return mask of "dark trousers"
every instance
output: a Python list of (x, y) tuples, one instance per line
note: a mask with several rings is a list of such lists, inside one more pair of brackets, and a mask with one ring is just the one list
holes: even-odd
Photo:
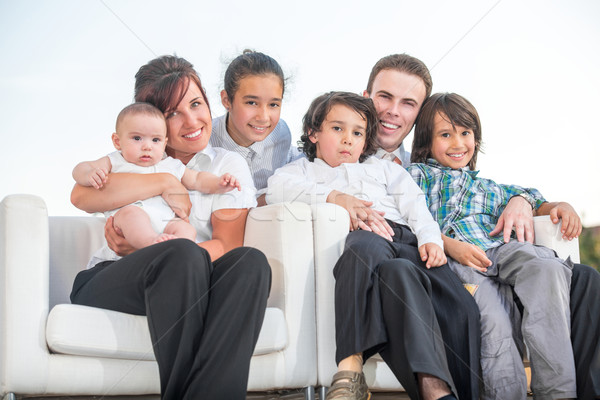
[(572, 274), (570, 306), (571, 310), (571, 337), (575, 361), (578, 399), (593, 399), (600, 396), (600, 274), (591, 267), (575, 263)]
[(407, 228), (392, 223), (395, 234), (393, 243), (371, 232), (355, 231), (348, 235), (343, 253), (334, 269), (335, 287), (336, 337), (336, 363), (355, 353), (362, 353), (365, 360), (378, 351), (413, 400), (420, 398), (416, 374), (425, 373), (433, 375), (447, 382), (461, 400), (479, 398), (480, 344), (480, 331), (479, 310), (472, 296), (465, 290), (457, 276), (446, 265), (428, 270), (420, 259), (415, 235)]
[(153, 245), (135, 252), (117, 261), (100, 263), (92, 269), (80, 272), (76, 277), (71, 295), (73, 303), (147, 316), (150, 334), (159, 368), (162, 399), (245, 399), (250, 361), (262, 324), (271, 280), (271, 271), (265, 256), (256, 249), (243, 247), (232, 250), (213, 262), (207, 252), (189, 240), (177, 239)]

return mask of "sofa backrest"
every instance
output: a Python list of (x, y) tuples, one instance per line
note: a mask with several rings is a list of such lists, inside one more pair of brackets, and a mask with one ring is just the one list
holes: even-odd
[(57, 304), (70, 303), (69, 297), (74, 279), (78, 272), (85, 268), (92, 254), (105, 244), (104, 233), (104, 225), (105, 219), (101, 217), (50, 216), (49, 221), (49, 305), (50, 309)]

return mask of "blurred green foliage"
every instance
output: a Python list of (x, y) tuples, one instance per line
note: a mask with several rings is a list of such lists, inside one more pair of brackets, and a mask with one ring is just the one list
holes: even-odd
[(600, 227), (592, 227), (590, 228), (584, 228), (579, 238), (580, 257), (582, 265), (583, 264), (589, 265), (595, 268), (600, 272)]

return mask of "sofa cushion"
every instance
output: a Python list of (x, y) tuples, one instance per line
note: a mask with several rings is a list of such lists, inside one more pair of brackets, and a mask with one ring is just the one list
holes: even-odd
[[(50, 350), (55, 353), (86, 356), (141, 360), (155, 360), (148, 328), (146, 317), (97, 308), (70, 304), (59, 304), (52, 309), (47, 319), (46, 338), (47, 344)], [(287, 345), (287, 330), (283, 312), (277, 308), (267, 308), (261, 331), (255, 348), (254, 355), (266, 354), (284, 349)]]

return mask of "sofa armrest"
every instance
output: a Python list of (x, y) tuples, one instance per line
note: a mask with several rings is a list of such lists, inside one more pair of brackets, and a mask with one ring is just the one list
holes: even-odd
[(266, 255), (272, 271), (272, 283), (268, 303), (268, 307), (277, 307), (283, 311), (288, 331), (288, 347), (281, 353), (284, 371), (294, 371), (293, 375), (286, 378), (288, 387), (299, 387), (307, 385), (307, 382), (316, 382), (316, 368), (303, 368), (302, 366), (316, 366), (316, 345), (314, 263), (312, 217), (310, 206), (302, 203), (279, 203), (256, 208), (250, 211), (246, 225), (244, 245), (259, 249)]
[(541, 245), (553, 249), (559, 257), (565, 259), (571, 256), (571, 260), (575, 263), (580, 263), (579, 242), (577, 238), (570, 241), (562, 239), (561, 232), (560, 232), (562, 221), (557, 224), (553, 223), (548, 215), (534, 217), (534, 229), (535, 235), (534, 244)]
[(49, 285), (49, 237), (47, 209), (43, 199), (32, 195), (11, 195), (4, 198), (0, 204), (0, 294), (0, 355), (0, 393), (8, 386), (13, 390), (26, 387), (30, 390), (38, 383), (27, 379), (28, 376), (46, 377), (48, 372), (48, 351), (45, 338), (45, 326), (48, 313)]

